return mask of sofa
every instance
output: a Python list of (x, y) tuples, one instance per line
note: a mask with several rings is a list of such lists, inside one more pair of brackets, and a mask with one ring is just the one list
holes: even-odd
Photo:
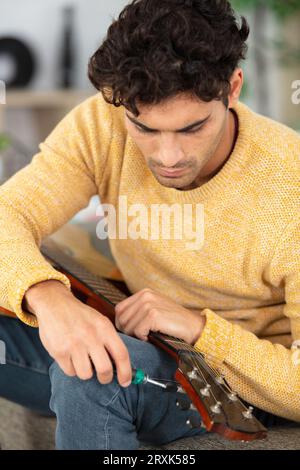
[[(2, 450), (55, 450), (55, 433), (56, 419), (51, 417), (43, 417), (27, 409), (1, 398), (0, 399), (0, 444)], [(243, 450), (251, 449), (286, 450), (300, 450), (300, 425), (292, 425), (269, 428), (268, 438), (264, 440), (247, 443), (236, 442), (227, 440), (216, 434), (206, 434), (199, 436), (177, 440), (166, 445), (159, 446), (154, 447), (149, 444), (141, 443), (140, 449), (151, 450), (157, 449), (166, 450)]]

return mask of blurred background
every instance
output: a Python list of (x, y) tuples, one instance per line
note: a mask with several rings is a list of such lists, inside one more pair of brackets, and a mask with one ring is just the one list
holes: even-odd
[[(111, 22), (128, 2), (127, 0), (0, 0), (0, 81), (6, 82), (6, 103), (0, 101), (0, 184), (12, 174), (29, 161), (38, 150), (38, 146), (67, 112), (90, 95), (96, 93), (87, 79), (87, 61), (100, 44)], [(232, 3), (238, 12), (246, 16), (251, 26), (248, 57), (243, 66), (246, 78), (242, 100), (255, 110), (300, 131), (300, 105), (291, 99), (300, 87), (300, 0), (233, 0)]]
[[(90, 83), (87, 77), (87, 65), (90, 57), (100, 45), (111, 22), (128, 2), (123, 0), (0, 0), (0, 185), (20, 169), (30, 162), (32, 158), (39, 150), (39, 143), (43, 141), (61, 119), (76, 105), (97, 92)], [(119, 279), (119, 272), (115, 268), (107, 240), (99, 240), (96, 235), (96, 226), (99, 219), (95, 214), (100, 199), (96, 196), (91, 199), (89, 206), (81, 211), (67, 224), (51, 236), (68, 254), (73, 256), (92, 272), (114, 279)], [(6, 95), (4, 100), (3, 87), (1, 81), (6, 83)], [(100, 255), (104, 252), (105, 258)]]

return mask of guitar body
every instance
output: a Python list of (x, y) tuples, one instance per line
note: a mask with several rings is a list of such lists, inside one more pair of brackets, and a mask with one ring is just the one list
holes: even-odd
[[(198, 410), (199, 414), (199, 423), (194, 423), (193, 427), (203, 426), (209, 432), (215, 432), (222, 435), (226, 438), (233, 440), (251, 441), (257, 439), (263, 439), (267, 435), (265, 427), (252, 415), (252, 410), (247, 408), (239, 398), (236, 393), (231, 390), (224, 377), (222, 377), (207, 364), (203, 355), (180, 339), (159, 333), (149, 332), (148, 341), (160, 348), (173, 357), (178, 366), (174, 378), (178, 384), (177, 392), (185, 397), (185, 404), (178, 399), (177, 404), (186, 409), (186, 398), (190, 399), (190, 408)], [(73, 294), (80, 300), (109, 318), (115, 325), (115, 305), (131, 295), (127, 288), (126, 284), (118, 280), (108, 280), (90, 272), (73, 258), (69, 251), (51, 239), (46, 239), (41, 246), (41, 252), (53, 267), (67, 276), (70, 281)], [(0, 306), (0, 314), (16, 318), (14, 313)]]

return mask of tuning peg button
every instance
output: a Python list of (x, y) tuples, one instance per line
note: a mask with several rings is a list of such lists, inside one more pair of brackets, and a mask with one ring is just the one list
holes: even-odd
[(223, 385), (225, 382), (225, 377), (224, 375), (220, 375), (215, 378), (217, 379), (215, 379), (218, 384)]
[(206, 428), (204, 424), (200, 418), (201, 417), (197, 417), (191, 416), (186, 422), (186, 423), (191, 429), (198, 428)]
[(204, 388), (200, 389), (200, 393), (204, 396), (208, 396), (210, 395), (210, 391), (211, 385), (209, 384), (207, 384)]
[(237, 392), (233, 391), (232, 392), (228, 394), (228, 397), (230, 401), (237, 401), (238, 399)]
[(176, 402), (176, 407), (180, 408), (182, 410), (187, 410), (198, 411), (198, 410), (193, 403), (189, 402), (188, 402), (185, 400), (177, 399)]
[(217, 414), (221, 413), (221, 407), (222, 403), (218, 401), (215, 405), (213, 405), (210, 407), (213, 413)]
[(177, 399), (176, 402), (176, 406), (182, 410), (186, 410), (190, 409), (190, 403), (189, 403), (185, 400)]
[(177, 393), (186, 394), (186, 391), (182, 388), (183, 387), (179, 385), (177, 388)]
[(200, 382), (204, 382), (203, 381), (201, 377), (199, 377), (197, 368), (194, 368), (193, 370), (187, 373), (187, 377), (188, 376), (190, 380), (196, 380)]
[(245, 411), (242, 413), (244, 417), (244, 418), (248, 419), (252, 419), (253, 417), (253, 412), (254, 408), (252, 406), (248, 406), (250, 407)]

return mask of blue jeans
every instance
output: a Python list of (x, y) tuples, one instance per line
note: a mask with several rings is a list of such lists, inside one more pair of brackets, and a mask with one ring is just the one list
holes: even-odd
[[(17, 320), (0, 316), (0, 339), (6, 343), (6, 365), (0, 365), (0, 396), (47, 415), (57, 415), (56, 444), (57, 449), (131, 450), (138, 449), (141, 443), (160, 445), (182, 438), (204, 434), (203, 428), (191, 428), (185, 423), (189, 417), (199, 418), (198, 411), (182, 410), (176, 405), (176, 399), (182, 396), (176, 392), (167, 392), (150, 384), (132, 385), (126, 388), (120, 387), (115, 374), (111, 384), (100, 384), (95, 374), (91, 379), (84, 381), (76, 377), (68, 377), (49, 355), (40, 341), (38, 330), (30, 327)], [(151, 377), (172, 380), (177, 367), (176, 361), (164, 351), (150, 343), (119, 333), (129, 352), (132, 367), (142, 369)]]

